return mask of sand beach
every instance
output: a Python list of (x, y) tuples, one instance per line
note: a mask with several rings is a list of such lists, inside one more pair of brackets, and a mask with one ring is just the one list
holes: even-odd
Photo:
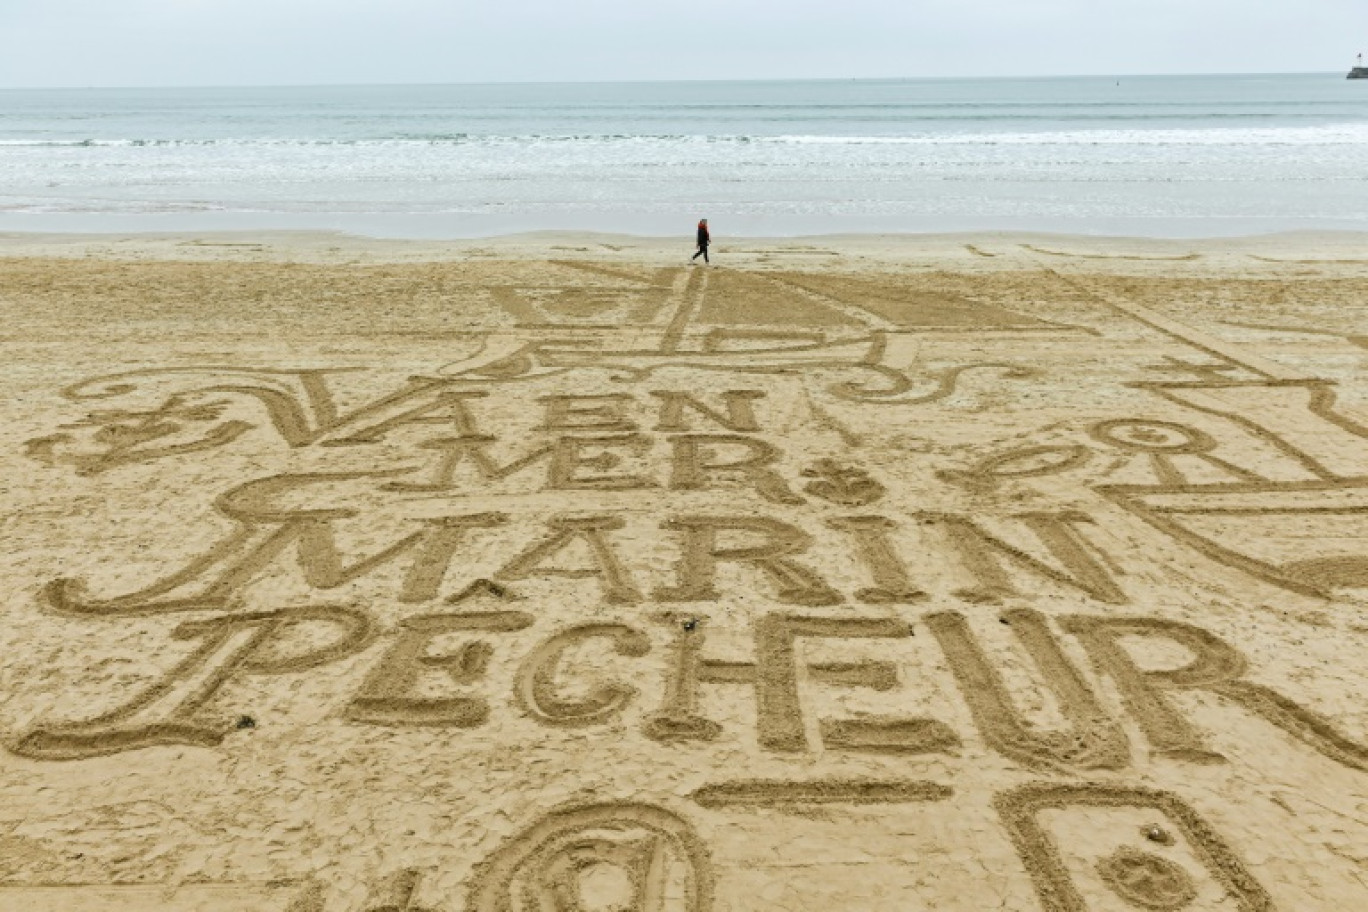
[(717, 239), (712, 266), (688, 266), (689, 241), (563, 231), (451, 242), (379, 240), (326, 232), (157, 235), (0, 234), (0, 517), (0, 653), (0, 911), (9, 912), (645, 912), (1343, 910), (1368, 906), (1368, 236), (1304, 233), (1193, 241), (1034, 234), (898, 235)]

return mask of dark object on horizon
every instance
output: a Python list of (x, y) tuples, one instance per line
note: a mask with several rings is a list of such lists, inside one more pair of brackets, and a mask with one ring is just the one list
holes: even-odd
[(1363, 66), (1363, 53), (1357, 54), (1356, 65), (1352, 67), (1346, 78), (1351, 79), (1368, 79), (1368, 67)]

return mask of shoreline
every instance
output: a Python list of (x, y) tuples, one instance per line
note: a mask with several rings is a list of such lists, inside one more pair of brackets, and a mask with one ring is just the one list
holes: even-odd
[[(0, 256), (21, 256), (58, 246), (105, 245), (159, 249), (165, 245), (218, 247), (249, 246), (278, 250), (305, 249), (315, 245), (425, 248), (436, 247), (549, 247), (559, 243), (591, 243), (611, 250), (622, 247), (692, 246), (692, 229), (669, 235), (622, 231), (601, 231), (584, 228), (545, 228), (457, 238), (403, 238), (335, 228), (229, 228), (223, 230), (128, 231), (0, 231)], [(1278, 247), (1286, 252), (1300, 253), (1321, 247), (1357, 247), (1368, 257), (1368, 231), (1349, 228), (1288, 228), (1251, 234), (1202, 235), (1198, 237), (1160, 237), (1138, 234), (1093, 234), (1089, 232), (1028, 230), (862, 231), (824, 231), (807, 234), (719, 235), (713, 249), (724, 252), (726, 246), (792, 246), (810, 243), (853, 247), (902, 243), (935, 247), (944, 243), (1074, 241), (1090, 246), (1187, 247)]]
[(1168, 217), (1122, 217), (979, 216), (959, 214), (876, 216), (830, 213), (795, 217), (736, 210), (733, 203), (702, 200), (670, 207), (669, 212), (607, 213), (409, 213), (375, 212), (302, 214), (265, 212), (85, 213), (0, 211), (0, 234), (111, 235), (231, 234), (339, 234), (388, 241), (446, 242), (477, 241), (544, 233), (597, 234), (648, 237), (691, 234), (691, 226), (701, 216), (725, 228), (722, 236), (750, 240), (876, 235), (1015, 234), (1143, 238), (1158, 240), (1195, 241), (1307, 233), (1368, 233), (1368, 218), (1291, 218), (1274, 216)]
[[(713, 267), (830, 269), (903, 268), (979, 271), (1059, 269), (1112, 273), (1249, 275), (1254, 274), (1313, 274), (1358, 275), (1368, 271), (1368, 231), (1291, 231), (1263, 235), (1192, 239), (1088, 235), (1040, 232), (855, 233), (776, 237), (720, 237), (712, 247)], [(99, 234), (0, 232), (0, 258), (83, 259), (122, 261), (304, 263), (320, 265), (359, 265), (490, 260), (596, 260), (681, 266), (695, 251), (690, 235), (668, 237), (582, 231), (537, 231), (483, 238), (436, 240), (379, 238), (337, 231), (291, 230)]]

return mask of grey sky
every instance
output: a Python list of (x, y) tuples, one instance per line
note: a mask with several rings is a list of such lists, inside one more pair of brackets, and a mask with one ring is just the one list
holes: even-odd
[(1360, 0), (777, 0), (355, 0), (0, 0), (0, 86), (197, 85), (865, 77), (1331, 71), (1347, 68), (1358, 51), (1368, 52), (1368, 2)]

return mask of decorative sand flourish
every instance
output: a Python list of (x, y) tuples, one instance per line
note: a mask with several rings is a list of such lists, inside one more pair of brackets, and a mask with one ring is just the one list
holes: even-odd
[[(810, 910), (1338, 910), (1368, 907), (1359, 858), (1368, 833), (1368, 429), (1355, 328), (1342, 314), (1368, 292), (1350, 266), (1289, 247), (1273, 257), (1212, 242), (1175, 256), (1119, 245), (922, 241), (917, 254), (850, 240), (786, 270), (755, 252), (717, 250), (723, 269), (680, 269), (677, 253), (638, 243), (485, 242), (479, 251), (355, 247), (356, 263), (286, 262), (304, 248), (177, 238), (139, 262), (11, 256), (0, 260), (0, 302), (7, 320), (3, 653), (0, 675), (0, 910), (146, 912), (799, 912)], [(1333, 304), (1337, 329), (1250, 342), (1247, 326), (1323, 325)], [(1305, 291), (1275, 262), (1324, 264)]]

